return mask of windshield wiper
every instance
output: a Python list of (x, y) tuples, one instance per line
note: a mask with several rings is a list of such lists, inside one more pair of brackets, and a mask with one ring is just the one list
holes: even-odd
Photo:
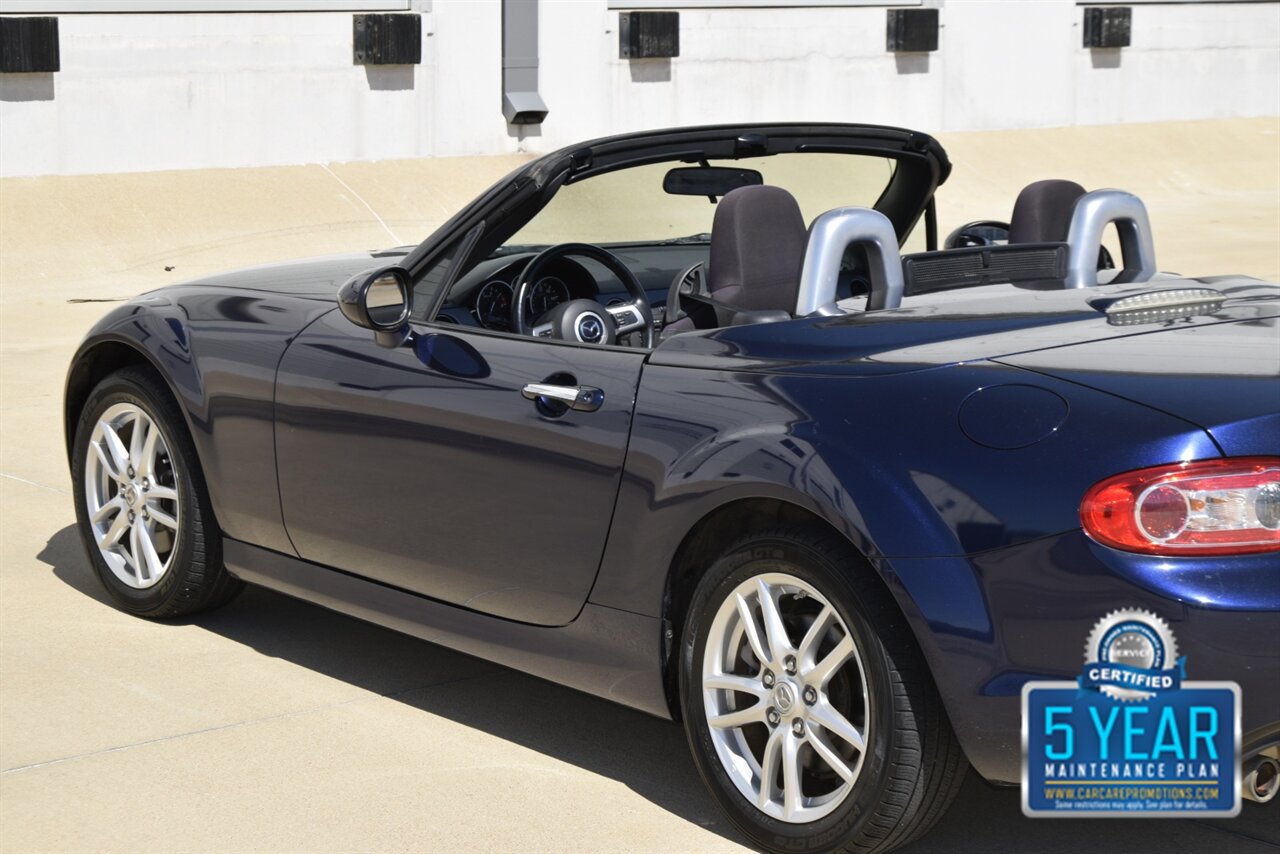
[[(601, 246), (611, 248), (639, 247), (657, 245), (682, 245), (705, 244), (709, 243), (711, 239), (711, 234), (706, 232), (658, 241), (630, 241), (598, 244)], [(517, 254), (534, 253), (547, 249), (549, 245), (529, 244), (507, 244), (499, 247), (492, 252), (489, 257), (494, 258)]]
[(510, 255), (529, 253), (536, 253), (548, 248), (548, 245), (530, 244), (509, 244), (498, 247), (490, 254), (489, 258), (504, 257)]
[(706, 232), (664, 240), (660, 243), (664, 245), (702, 244), (711, 242), (711, 234)]

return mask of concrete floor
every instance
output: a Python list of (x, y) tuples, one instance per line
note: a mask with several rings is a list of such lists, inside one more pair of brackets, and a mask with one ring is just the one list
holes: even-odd
[[(58, 413), (67, 359), (103, 304), (157, 285), (216, 269), (292, 256), (415, 241), (461, 203), (519, 163), (516, 157), (72, 178), (11, 179), (0, 182), (0, 757), (0, 851), (408, 850), (736, 850), (742, 843), (704, 794), (677, 726), (256, 588), (218, 612), (175, 624), (143, 622), (110, 608), (92, 576), (76, 535)], [(1044, 176), (1076, 177), (1088, 186), (1117, 185), (1140, 192), (1151, 208), (1162, 267), (1195, 273), (1239, 272), (1280, 279), (1280, 119), (946, 136), (958, 167), (940, 202), (944, 230), (966, 219), (1005, 215), (1020, 185)], [(1248, 805), (1231, 821), (1032, 821), (1020, 816), (1017, 793), (970, 780), (955, 808), (915, 851), (1274, 851), (1280, 848), (1280, 808)]]

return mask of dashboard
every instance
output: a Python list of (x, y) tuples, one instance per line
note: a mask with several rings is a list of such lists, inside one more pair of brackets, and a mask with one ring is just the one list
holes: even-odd
[[(437, 312), (434, 321), (510, 333), (512, 299), (515, 281), (537, 252), (529, 251), (495, 256), (478, 263), (455, 281), (444, 304)], [(576, 299), (590, 299), (606, 306), (629, 301), (630, 297), (621, 281), (603, 266), (591, 260), (563, 257), (551, 262), (526, 296), (525, 314), (533, 323), (562, 303)], [(668, 287), (675, 274), (693, 262), (705, 260), (709, 247), (705, 243), (692, 245), (645, 244), (607, 247), (635, 274), (648, 294), (655, 313), (660, 313)]]
[[(511, 306), (515, 281), (541, 247), (509, 247), (467, 269), (453, 284), (443, 305), (437, 309), (432, 322), (511, 333)], [(592, 299), (607, 307), (631, 300), (623, 283), (605, 267), (588, 258), (561, 257), (550, 263), (528, 294), (524, 312), (532, 324), (560, 304), (575, 299)], [(706, 262), (709, 255), (709, 242), (676, 241), (652, 243), (604, 244), (634, 275), (646, 291), (655, 320), (662, 325), (667, 292), (675, 275), (695, 262)], [(863, 250), (853, 246), (843, 259), (838, 280), (837, 299), (845, 300), (869, 293), (869, 265)], [(428, 321), (424, 311), (414, 314), (414, 321)]]
[[(445, 307), (436, 321), (474, 324), (494, 331), (511, 331), (511, 317), (515, 282), (534, 254), (523, 254), (490, 259), (478, 265), (455, 283)], [(565, 257), (551, 264), (525, 295), (525, 316), (535, 321), (561, 304), (574, 299), (599, 299), (600, 290), (595, 277), (581, 264)], [(467, 316), (464, 321), (459, 310), (464, 308)]]
[[(495, 278), (485, 283), (476, 293), (472, 302), (472, 311), (479, 324), (489, 329), (509, 331), (514, 297), (514, 283), (503, 279)], [(559, 305), (572, 299), (569, 287), (562, 278), (552, 275), (545, 275), (533, 284), (525, 298), (525, 315), (535, 321)]]

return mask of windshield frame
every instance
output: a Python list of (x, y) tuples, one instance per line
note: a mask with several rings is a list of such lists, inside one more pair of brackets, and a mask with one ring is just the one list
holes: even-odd
[[(466, 257), (457, 259), (450, 281), (455, 280), (481, 259), (487, 258), (536, 216), (566, 183), (574, 183), (602, 173), (650, 163), (696, 163), (702, 160), (739, 160), (785, 152), (846, 153), (888, 158), (896, 161), (891, 177), (873, 207), (891, 221), (902, 244), (926, 212), (936, 190), (948, 178), (952, 166), (941, 144), (927, 134), (895, 127), (852, 124), (749, 124), (693, 127), (633, 133), (599, 139), (554, 151), (516, 170), (490, 188), (424, 240), (402, 262), (415, 282), (429, 269), (438, 254), (462, 234), (477, 226), (484, 228), (478, 239), (472, 242)], [(444, 303), (451, 281), (437, 294), (428, 316)]]

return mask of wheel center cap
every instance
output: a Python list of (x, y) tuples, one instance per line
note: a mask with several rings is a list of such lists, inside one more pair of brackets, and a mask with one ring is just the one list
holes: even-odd
[(796, 690), (789, 682), (783, 681), (779, 681), (775, 686), (773, 692), (773, 701), (776, 708), (783, 714), (789, 713), (796, 703), (797, 695)]
[(135, 486), (129, 484), (124, 491), (124, 499), (128, 506), (132, 508), (136, 505), (138, 497), (138, 492)]

